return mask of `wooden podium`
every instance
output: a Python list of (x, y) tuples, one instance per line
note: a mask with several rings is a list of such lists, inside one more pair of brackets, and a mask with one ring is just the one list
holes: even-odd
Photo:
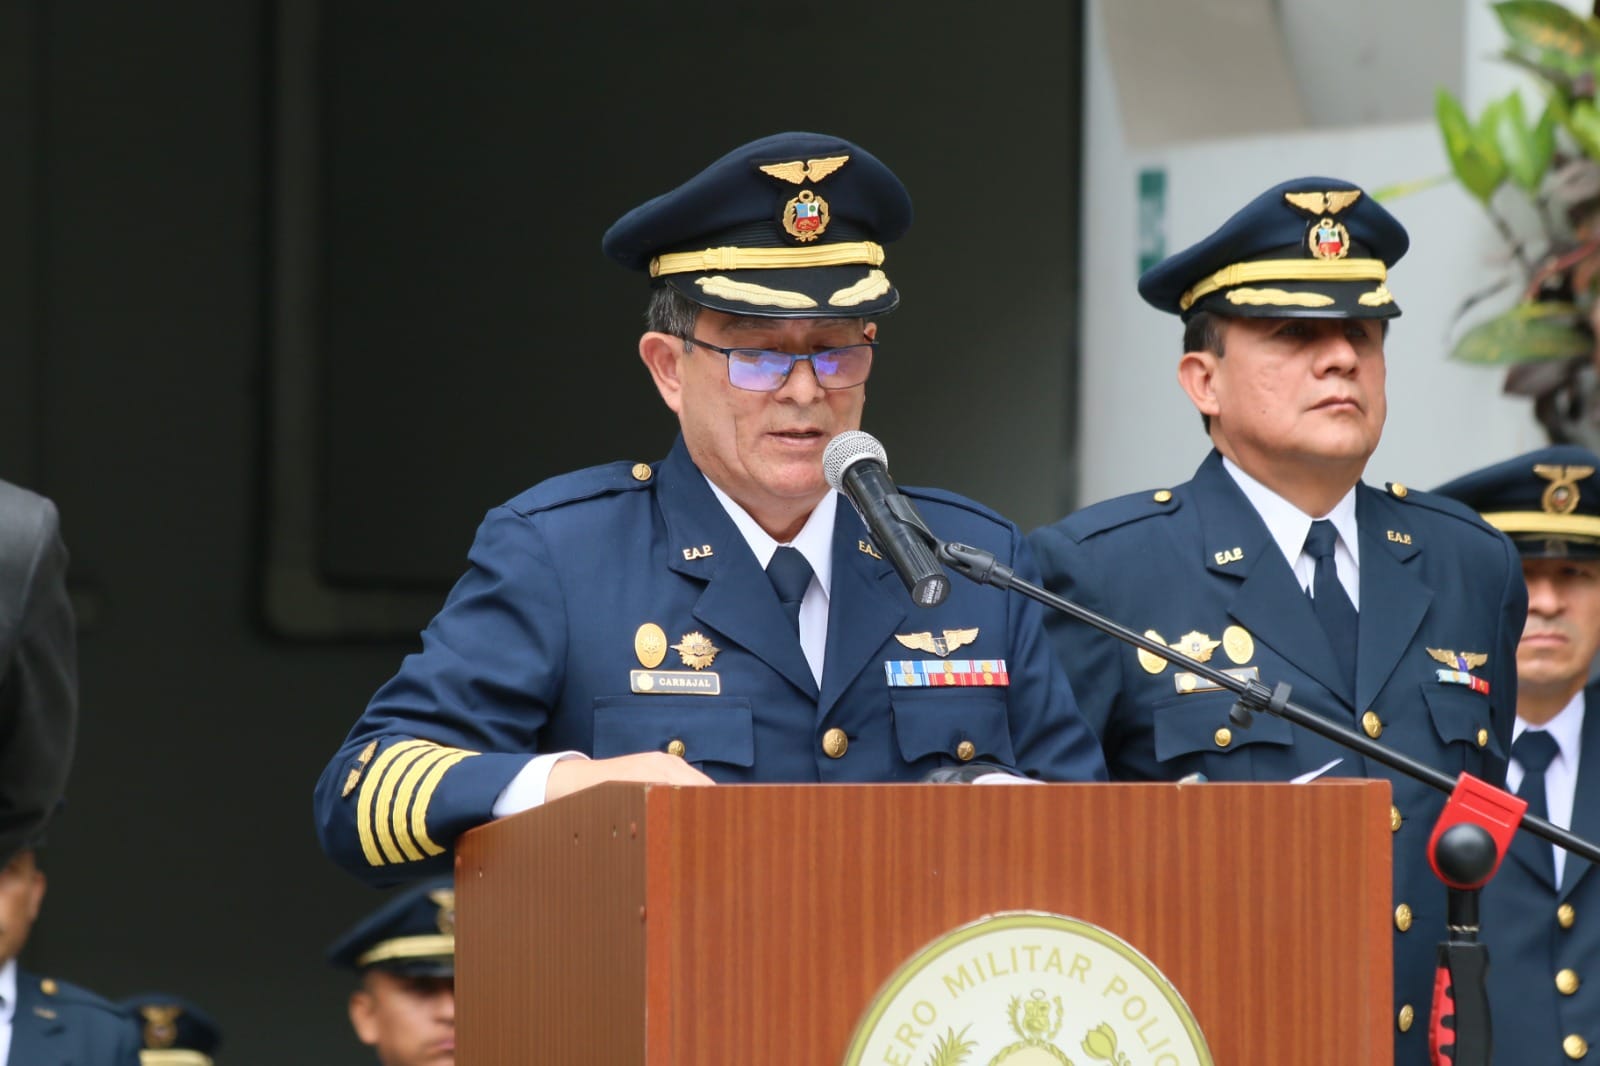
[(949, 930), (998, 911), (1035, 910), (1066, 915), (1107, 929), (1147, 956), (1188, 1002), (1219, 1066), (1310, 1062), (1386, 1066), (1392, 1063), (1389, 792), (1387, 782), (1339, 780), (1309, 784), (911, 785), (601, 786), (467, 833), (457, 850), (457, 1032), (462, 1066), (733, 1063), (832, 1066), (840, 1062), (863, 1011), (902, 963)]

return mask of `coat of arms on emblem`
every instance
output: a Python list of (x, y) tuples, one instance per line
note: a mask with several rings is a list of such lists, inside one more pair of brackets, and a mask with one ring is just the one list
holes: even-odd
[(158, 1005), (152, 1004), (140, 1007), (140, 1012), (145, 1020), (144, 1033), (144, 1042), (146, 1047), (152, 1049), (161, 1049), (173, 1047), (178, 1037), (176, 1020), (182, 1012), (182, 1008), (174, 1005)]
[(811, 190), (807, 189), (802, 191), (785, 205), (783, 224), (785, 231), (800, 242), (809, 242), (818, 238), (826, 229), (829, 219), (829, 206), (826, 201)]
[(428, 896), (438, 909), (436, 923), (440, 933), (444, 935), (453, 936), (455, 931), (455, 893), (453, 889), (440, 889), (429, 892)]

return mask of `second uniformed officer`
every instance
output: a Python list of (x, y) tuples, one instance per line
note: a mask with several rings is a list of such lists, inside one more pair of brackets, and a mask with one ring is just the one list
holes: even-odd
[[(1528, 592), (1528, 618), (1518, 650), (1518, 702), (1507, 787), (1529, 802), (1531, 811), (1590, 840), (1600, 839), (1600, 682), (1591, 683), (1591, 670), (1600, 640), (1600, 457), (1580, 447), (1560, 446), (1542, 449), (1458, 478), (1437, 490), (1477, 509), (1486, 520), (1511, 536), (1519, 551)], [(1524, 1066), (1554, 1066), (1583, 1058), (1600, 1039), (1600, 880), (1588, 861), (1520, 832), (1495, 876), (1481, 893), (1482, 940), (1489, 949), (1488, 981), (1495, 1048)], [(1596, 720), (1588, 717), (1591, 698), (1596, 706)]]
[(348, 1002), (349, 1019), (358, 1040), (372, 1048), (382, 1066), (451, 1066), (455, 1063), (454, 884), (449, 877), (427, 879), (393, 896), (337, 939), (327, 950), (330, 963), (360, 974), (360, 987), (353, 991)]
[[(900, 300), (884, 269), (884, 247), (910, 226), (911, 202), (899, 179), (869, 152), (834, 136), (786, 132), (739, 147), (685, 183), (631, 211), (608, 231), (602, 247), (620, 265), (649, 274), (654, 286), (638, 353), (682, 432), (661, 463), (613, 463), (545, 481), (487, 515), (470, 552), (470, 566), (397, 675), (379, 690), (319, 780), (314, 803), (323, 846), (339, 863), (374, 881), (447, 867), (449, 845), (467, 828), (604, 780), (715, 782), (909, 781), (974, 759), (1047, 781), (1103, 779), (1104, 762), (1044, 634), (1038, 606), (996, 590), (958, 583), (939, 607), (916, 608), (856, 514), (824, 481), (821, 457), (835, 435), (859, 427), (879, 336), (876, 319)], [(905, 490), (939, 534), (990, 550), (1026, 576), (1036, 569), (1016, 527), (984, 507), (947, 493)]]
[[(1143, 298), (1186, 322), (1178, 381), (1202, 416), (1213, 449), (1188, 483), (1093, 505), (1031, 536), (1049, 588), (1202, 660), (1272, 684), (1290, 683), (1295, 701), (1442, 771), (1502, 780), (1515, 706), (1516, 649), (1527, 602), (1511, 542), (1459, 503), (1391, 484), (1383, 491), (1360, 481), (1385, 423), (1385, 326), (1399, 311), (1385, 282), (1409, 241), (1399, 222), (1354, 184), (1327, 178), (1305, 178), (1268, 189), (1201, 242), (1153, 267), (1139, 282)], [(1172, 780), (1197, 772), (1214, 781), (1292, 781), (1326, 775), (1388, 778), (1393, 791), (1396, 1064), (1425, 1063), (1436, 943), (1446, 936), (1443, 886), (1433, 876), (1424, 851), (1444, 796), (1279, 718), (1259, 714), (1248, 731), (1230, 725), (1231, 694), (1063, 617), (1049, 623), (1085, 713), (1100, 735), (1113, 779)]]

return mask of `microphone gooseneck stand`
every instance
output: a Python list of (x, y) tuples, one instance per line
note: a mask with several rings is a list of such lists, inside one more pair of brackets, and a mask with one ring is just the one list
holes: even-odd
[(1016, 592), (1189, 671), (1237, 695), (1229, 717), (1239, 728), (1249, 728), (1257, 712), (1273, 714), (1441, 791), (1450, 797), (1429, 838), (1429, 862), (1447, 888), (1449, 938), (1439, 945), (1430, 1053), (1434, 1066), (1490, 1066), (1491, 1037), (1486, 985), (1487, 949), (1477, 941), (1479, 892), (1493, 875), (1519, 827), (1574, 854), (1600, 864), (1600, 846), (1538, 817), (1525, 816), (1526, 802), (1467, 773), (1456, 780), (1428, 765), (1377, 743), (1364, 734), (1293, 703), (1289, 685), (1279, 682), (1270, 689), (1259, 680), (1242, 680), (1021, 579), (986, 550), (938, 539), (923, 523), (900, 517), (926, 538), (943, 565), (974, 582)]

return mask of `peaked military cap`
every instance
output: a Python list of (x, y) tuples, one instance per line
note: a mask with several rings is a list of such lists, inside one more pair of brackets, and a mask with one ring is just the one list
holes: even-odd
[(1434, 490), (1460, 501), (1478, 511), (1485, 520), (1511, 537), (1522, 556), (1538, 558), (1600, 558), (1600, 463), (1600, 455), (1578, 446), (1562, 445), (1539, 449), (1500, 463), (1468, 473)]
[(850, 141), (817, 133), (789, 132), (770, 136), (736, 148), (678, 187), (634, 208), (609, 228), (601, 244), (606, 255), (627, 268), (648, 272), (654, 285), (667, 285), (696, 304), (732, 314), (765, 317), (867, 317), (893, 310), (900, 297), (884, 271), (884, 246), (908, 230), (912, 216), (910, 197), (900, 180), (878, 159)]
[(146, 993), (122, 1001), (118, 1006), (132, 1017), (141, 1028), (140, 1066), (214, 1066), (214, 1056), (221, 1041), (221, 1032), (214, 1020), (200, 1008), (181, 998), (163, 993)]
[(1410, 239), (1400, 223), (1368, 194), (1355, 185), (1333, 178), (1309, 177), (1281, 183), (1258, 196), (1203, 240), (1155, 265), (1139, 279), (1139, 294), (1156, 308), (1188, 318), (1202, 310), (1235, 317), (1391, 318), (1401, 313), (1386, 285), (1388, 269), (1406, 253)]
[(398, 893), (338, 938), (328, 949), (327, 956), (331, 964), (363, 972), (374, 967), (405, 976), (454, 976), (455, 897), (452, 879), (448, 876), (429, 879)]

